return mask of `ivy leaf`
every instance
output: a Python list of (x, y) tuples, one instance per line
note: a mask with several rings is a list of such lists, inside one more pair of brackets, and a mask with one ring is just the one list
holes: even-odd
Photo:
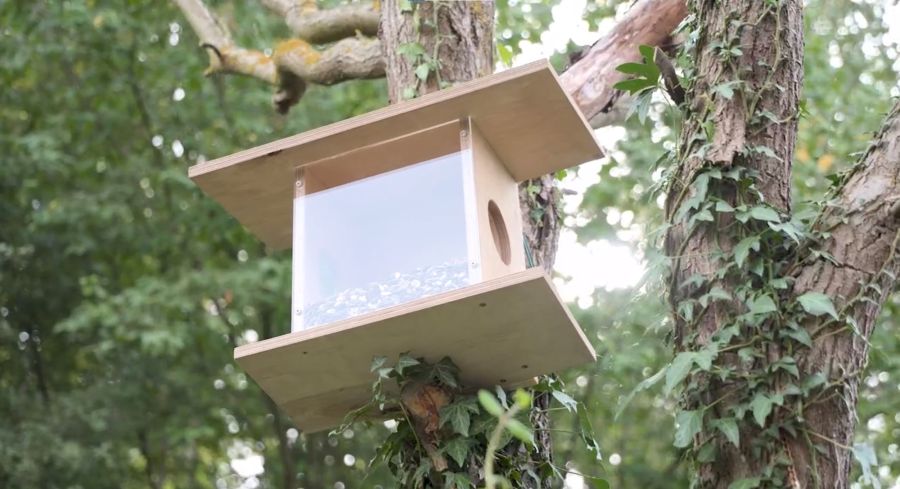
[(760, 427), (764, 426), (766, 419), (772, 410), (773, 402), (766, 394), (758, 393), (751, 402), (750, 405), (754, 418)]
[(729, 203), (722, 200), (718, 200), (715, 205), (715, 210), (718, 212), (729, 213), (735, 210)]
[(669, 395), (675, 386), (681, 383), (689, 373), (693, 364), (695, 354), (692, 352), (680, 352), (673, 360), (666, 373), (666, 381), (664, 389), (665, 395)]
[(780, 217), (777, 212), (773, 209), (769, 207), (763, 206), (756, 206), (750, 209), (750, 216), (757, 220), (772, 222), (780, 222)]
[(570, 412), (575, 412), (577, 408), (577, 401), (562, 391), (557, 390), (553, 390), (551, 393), (554, 398), (563, 406)]
[(469, 478), (467, 474), (463, 473), (444, 472), (444, 489), (467, 489), (475, 486), (474, 484)]
[(852, 452), (854, 457), (859, 464), (862, 471), (862, 477), (863, 482), (867, 482), (877, 489), (880, 489), (880, 482), (877, 476), (873, 473), (872, 468), (877, 468), (878, 464), (875, 452), (871, 445), (867, 443), (857, 443), (853, 445)]
[(815, 316), (819, 316), (827, 314), (838, 320), (838, 316), (830, 297), (822, 293), (816, 292), (808, 292), (798, 297), (797, 300), (806, 312)]
[(425, 476), (427, 474), (432, 470), (432, 464), (430, 459), (424, 459), (420, 461), (420, 465), (413, 474), (412, 480), (416, 488), (417, 487), (421, 486)]
[(428, 77), (430, 71), (430, 67), (428, 63), (422, 63), (417, 66), (415, 70), (415, 75), (422, 81), (426, 81)]
[(732, 298), (730, 294), (721, 287), (715, 286), (707, 293), (700, 297), (699, 301), (702, 306), (706, 307), (711, 300), (731, 300)]
[(386, 363), (387, 357), (383, 356), (374, 357), (370, 367), (370, 372), (374, 372), (380, 368)]
[(694, 436), (702, 430), (702, 421), (703, 413), (699, 410), (680, 410), (676, 416), (676, 430), (674, 446), (678, 448), (685, 448), (691, 444)]
[(433, 377), (445, 385), (452, 388), (459, 388), (458, 377), (459, 368), (452, 362), (449, 357), (445, 357), (432, 367), (432, 373)]
[(407, 57), (410, 61), (414, 61), (418, 57), (426, 54), (424, 49), (422, 45), (417, 42), (410, 42), (408, 43), (404, 43), (398, 46), (397, 51), (398, 53)]
[(771, 297), (767, 295), (760, 295), (747, 304), (749, 309), (752, 314), (765, 314), (778, 311), (777, 306)]
[(458, 436), (445, 443), (443, 451), (455, 461), (459, 467), (463, 467), (473, 441), (469, 438)]
[(811, 337), (806, 329), (800, 326), (796, 326), (791, 328), (783, 330), (780, 333), (781, 335), (789, 337), (804, 345), (808, 347), (812, 347), (812, 341)]
[(759, 251), (759, 236), (750, 236), (742, 240), (735, 246), (734, 251), (735, 262), (740, 268), (742, 266), (748, 256), (751, 249)]
[(406, 353), (403, 353), (399, 356), (397, 364), (395, 368), (398, 374), (402, 375), (405, 368), (421, 364), (418, 360), (410, 356)]
[(454, 432), (464, 436), (469, 436), (469, 430), (471, 419), (471, 414), (477, 414), (479, 411), (475, 398), (468, 397), (445, 406), (440, 409), (440, 426), (443, 426), (449, 422), (452, 427)]
[(712, 360), (716, 357), (718, 352), (711, 350), (708, 347), (696, 352), (693, 358), (694, 363), (704, 371), (710, 371), (712, 364)]
[(740, 447), (740, 432), (735, 418), (723, 418), (716, 420), (715, 425), (716, 429), (723, 433), (728, 440), (736, 447)]
[(760, 478), (746, 478), (734, 482), (729, 485), (727, 489), (753, 489), (759, 487), (761, 482)]

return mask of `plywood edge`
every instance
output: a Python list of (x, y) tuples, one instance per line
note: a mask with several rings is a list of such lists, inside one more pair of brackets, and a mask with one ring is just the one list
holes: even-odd
[(596, 351), (584, 333), (584, 332), (561, 297), (550, 276), (543, 274), (542, 277), (547, 283), (549, 288), (558, 302), (563, 306), (562, 308), (568, 319), (571, 324), (575, 325), (575, 329), (580, 339), (589, 351), (590, 355), (595, 362), (597, 358)]
[(597, 152), (593, 155), (593, 159), (598, 159), (605, 156), (605, 151), (594, 134), (594, 129), (581, 111), (572, 95), (567, 91), (565, 89), (558, 75), (555, 70), (551, 69), (551, 73), (555, 81), (560, 87), (562, 92), (587, 131), (593, 137), (597, 150)]
[[(257, 342), (239, 346), (234, 349), (234, 357), (239, 363), (242, 359), (271, 350), (278, 349), (346, 330), (400, 316), (442, 304), (480, 295), (498, 289), (535, 280), (546, 280), (556, 297), (564, 307), (569, 320), (573, 325), (577, 324), (542, 268), (535, 267), (500, 278), (395, 306), (335, 323), (306, 330), (289, 333)], [(587, 342), (580, 327), (575, 326), (583, 340)], [(592, 353), (593, 348), (587, 343)]]
[[(504, 71), (488, 77), (483, 77), (423, 96), (419, 98), (395, 104), (358, 116), (232, 154), (192, 166), (188, 170), (189, 177), (193, 179), (217, 170), (269, 155), (273, 155), (294, 147), (322, 139), (335, 134), (417, 110), (518, 78), (543, 71), (550, 71), (555, 78), (555, 72), (548, 60), (543, 59)], [(573, 108), (584, 121), (584, 118), (573, 104)], [(570, 105), (573, 100), (569, 98)]]

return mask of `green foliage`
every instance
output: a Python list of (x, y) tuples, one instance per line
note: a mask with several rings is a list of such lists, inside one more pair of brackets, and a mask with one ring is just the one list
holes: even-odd
[[(483, 389), (474, 396), (467, 394), (459, 379), (459, 370), (448, 357), (432, 364), (402, 353), (393, 365), (388, 365), (387, 357), (375, 357), (370, 369), (375, 376), (371, 401), (349, 414), (342, 425), (331, 436), (338, 436), (358, 422), (388, 416), (400, 418), (396, 429), (379, 448), (368, 466), (385, 466), (402, 487), (468, 487), (478, 482), (467, 470), (475, 464), (486, 467), (485, 480), (489, 488), (491, 476), (506, 487), (522, 487), (526, 478), (545, 479), (549, 476), (560, 476), (560, 469), (543, 460), (533, 473), (523, 473), (523, 464), (517, 462), (517, 454), (531, 452), (534, 448), (533, 428), (527, 414), (532, 405), (532, 396), (520, 388), (510, 396), (498, 386), (495, 396)], [(425, 387), (442, 390), (429, 398), (446, 398), (446, 402), (441, 402), (437, 413), (426, 413), (427, 416), (437, 416), (436, 431), (416, 431), (408, 404), (403, 404), (404, 394)], [(546, 392), (559, 401), (562, 408), (587, 419), (584, 407), (564, 392), (562, 381), (548, 377), (535, 387), (535, 392)], [(598, 446), (588, 420), (582, 427), (580, 435), (590, 449), (597, 450)], [(440, 463), (436, 457), (435, 451), (448, 460)], [(425, 447), (433, 445), (434, 451)], [(441, 469), (442, 463), (449, 465)]]

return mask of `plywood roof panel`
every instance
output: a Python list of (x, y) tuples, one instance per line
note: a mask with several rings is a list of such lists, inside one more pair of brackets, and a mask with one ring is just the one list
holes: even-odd
[(587, 122), (560, 85), (557, 76), (547, 61), (538, 61), (332, 124), (190, 167), (189, 176), (206, 192), (272, 249), (291, 247), (292, 208), (294, 168), (464, 117), (470, 116), (515, 179), (522, 181), (574, 166), (599, 157), (602, 153)]

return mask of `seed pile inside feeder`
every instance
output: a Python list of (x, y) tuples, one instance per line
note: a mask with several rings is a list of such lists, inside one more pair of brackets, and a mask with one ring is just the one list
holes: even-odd
[(358, 287), (345, 290), (313, 304), (308, 305), (303, 313), (302, 322), (304, 329), (341, 320), (459, 288), (468, 285), (468, 266), (466, 261), (458, 261), (421, 268), (409, 273), (395, 272), (391, 279), (382, 283), (371, 283), (364, 287)]

